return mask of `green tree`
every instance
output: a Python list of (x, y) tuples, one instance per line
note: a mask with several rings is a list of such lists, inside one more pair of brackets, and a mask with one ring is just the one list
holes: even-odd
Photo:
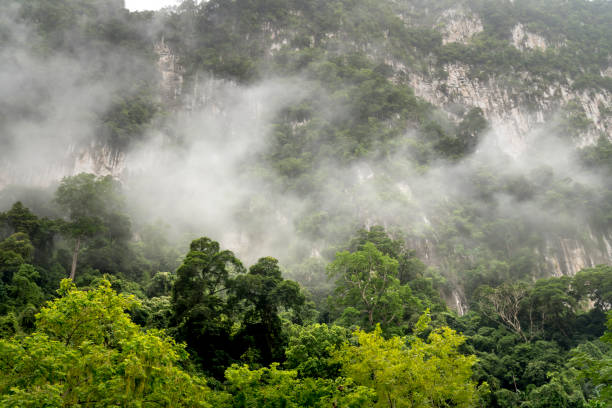
[(0, 341), (0, 405), (7, 407), (43, 407), (87, 406), (98, 407), (118, 406), (131, 407), (211, 407), (207, 402), (210, 392), (203, 379), (191, 375), (179, 368), (187, 356), (184, 349), (161, 331), (152, 330), (144, 333), (124, 312), (135, 305), (134, 297), (119, 296), (111, 289), (109, 281), (103, 282), (96, 290), (80, 291), (68, 280), (63, 280), (59, 292), (61, 297), (52, 302), (37, 315), (36, 332), (26, 337)]
[(608, 311), (612, 309), (612, 266), (599, 265), (593, 268), (583, 269), (574, 276), (573, 285), (580, 296), (587, 296), (596, 306), (604, 311)]
[(584, 350), (579, 347), (575, 352), (571, 362), (573, 366), (581, 370), (581, 375), (589, 380), (595, 388), (595, 401), (606, 407), (612, 405), (612, 312), (608, 312), (607, 329), (605, 333), (601, 338), (606, 347), (595, 349), (595, 353)]
[(220, 378), (230, 359), (227, 351), (231, 344), (231, 333), (233, 322), (233, 315), (227, 304), (227, 291), (233, 276), (244, 273), (244, 267), (238, 258), (230, 250), (221, 250), (218, 243), (205, 237), (192, 241), (189, 251), (176, 273), (176, 278), (172, 291), (172, 316), (170, 324), (176, 328), (179, 339), (186, 342), (206, 364), (206, 368)]
[(292, 281), (283, 279), (277, 260), (271, 257), (259, 258), (257, 263), (251, 266), (247, 274), (237, 276), (232, 285), (233, 301), (242, 303), (244, 308), (243, 327), (237, 336), (246, 339), (252, 339), (251, 352), (258, 353), (253, 362), (268, 365), (273, 362), (283, 360), (286, 338), (282, 331), (281, 321), (279, 314), (280, 308), (296, 310), (305, 304), (305, 298), (298, 284)]
[[(65, 231), (75, 242), (70, 275), (70, 279), (74, 280), (80, 247), (84, 240), (109, 227), (109, 218), (116, 216), (120, 213), (122, 206), (122, 201), (119, 191), (118, 186), (110, 176), (98, 177), (92, 174), (81, 173), (75, 176), (63, 178), (56, 192), (55, 200), (66, 213), (68, 220), (65, 226)], [(119, 224), (126, 225), (124, 218)]]
[(498, 320), (508, 328), (520, 336), (524, 341), (528, 341), (532, 334), (530, 330), (527, 334), (521, 324), (521, 313), (523, 305), (529, 294), (529, 287), (523, 283), (513, 283), (507, 282), (496, 288), (492, 288), (488, 286), (484, 285), (478, 288), (476, 295), (476, 300), (479, 310), (488, 317), (494, 320)]
[(13, 254), (19, 257), (22, 261), (26, 262), (31, 260), (34, 251), (34, 247), (31, 242), (27, 234), (22, 232), (18, 232), (13, 234), (1, 242), (0, 243), (0, 251), (5, 251)]
[[(386, 340), (382, 335), (382, 331), (379, 324), (371, 334), (361, 330), (354, 332), (355, 343), (346, 342), (339, 351), (332, 353), (334, 360), (342, 365), (342, 374), (354, 380), (356, 384), (366, 386), (375, 390), (378, 397), (377, 407), (399, 408), (404, 407), (474, 407), (480, 393), (472, 379), (472, 367), (476, 361), (476, 357), (462, 355), (458, 349), (465, 342), (465, 338), (448, 327), (432, 330), (426, 341), (415, 335), (406, 345), (406, 339), (394, 336)], [(428, 327), (430, 320), (427, 312), (419, 320), (416, 327), (417, 334), (422, 334)], [(481, 391), (486, 390), (486, 384)]]
[(43, 302), (43, 292), (36, 282), (39, 277), (39, 273), (34, 266), (27, 264), (22, 264), (12, 278), (11, 284), (8, 287), (9, 294), (12, 299), (15, 306), (22, 307), (30, 304), (37, 307)]
[(408, 302), (412, 300), (410, 286), (400, 284), (398, 277), (398, 261), (380, 252), (373, 243), (368, 242), (362, 246), (361, 250), (351, 253), (347, 251), (337, 253), (336, 258), (327, 268), (329, 276), (336, 279), (336, 286), (332, 300), (332, 304), (343, 309), (349, 307), (358, 310), (362, 318), (360, 323), (372, 328), (378, 322), (385, 326), (402, 323)]
[(305, 327), (297, 325), (293, 325), (290, 330), (290, 336), (287, 348), (285, 352), (286, 356), (285, 367), (296, 370), (300, 377), (327, 378), (334, 378), (338, 376), (340, 365), (330, 360), (330, 354), (333, 350), (338, 348), (348, 339), (349, 333), (348, 329), (340, 326), (329, 326), (325, 324), (314, 324)]
[(17, 233), (22, 233), (27, 235), (35, 249), (33, 256), (37, 265), (44, 265), (51, 259), (54, 245), (54, 237), (58, 230), (58, 226), (56, 221), (45, 218), (39, 218), (20, 202), (16, 202), (3, 216), (0, 213), (0, 221), (3, 217), (7, 225), (12, 232)]

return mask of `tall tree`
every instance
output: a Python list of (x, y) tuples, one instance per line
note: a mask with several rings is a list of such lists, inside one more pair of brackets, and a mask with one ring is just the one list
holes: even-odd
[[(499, 320), (508, 328), (520, 336), (524, 341), (528, 341), (533, 333), (533, 325), (531, 325), (529, 333), (526, 333), (522, 326), (520, 317), (523, 306), (529, 294), (529, 289), (527, 285), (523, 283), (506, 283), (497, 288), (492, 288), (486, 285), (479, 287), (476, 298), (479, 310), (493, 320)], [(529, 313), (530, 321), (533, 322), (533, 318), (532, 313)]]
[(398, 323), (403, 320), (407, 302), (411, 301), (412, 295), (410, 288), (406, 285), (401, 285), (398, 278), (398, 261), (380, 252), (373, 243), (368, 242), (362, 246), (361, 250), (351, 253), (347, 251), (337, 253), (336, 258), (328, 267), (328, 273), (332, 278), (336, 278), (335, 296), (332, 300), (333, 304), (342, 308), (350, 307), (357, 310), (363, 318), (362, 322), (372, 329), (378, 321), (384, 326)]
[(208, 238), (203, 237), (191, 242), (189, 251), (178, 270), (172, 293), (172, 311), (171, 326), (176, 327), (180, 339), (187, 342), (188, 346), (194, 350), (207, 367), (214, 374), (221, 377), (224, 369), (229, 363), (230, 358), (228, 353), (231, 343), (232, 316), (227, 304), (226, 298), (230, 280), (234, 274), (241, 274), (246, 271), (239, 259), (230, 250), (221, 250), (219, 243)]
[(68, 220), (63, 230), (74, 240), (74, 247), (70, 275), (70, 279), (74, 280), (77, 266), (79, 251), (84, 240), (109, 227), (109, 219), (120, 213), (123, 204), (118, 185), (110, 176), (98, 177), (92, 174), (81, 173), (81, 174), (63, 179), (55, 194), (55, 199), (65, 212)]
[(283, 279), (277, 260), (271, 257), (260, 258), (257, 263), (249, 268), (248, 274), (238, 276), (233, 284), (234, 299), (241, 302), (245, 308), (243, 327), (240, 336), (245, 339), (254, 338), (254, 344), (250, 344), (252, 351), (259, 354), (255, 360), (265, 365), (284, 359), (284, 346), (286, 342), (282, 332), (281, 321), (278, 315), (280, 308), (295, 309), (304, 304), (305, 298), (296, 282)]

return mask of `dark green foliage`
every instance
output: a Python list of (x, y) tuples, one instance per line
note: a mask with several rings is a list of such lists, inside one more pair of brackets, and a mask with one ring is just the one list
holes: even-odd
[(40, 0), (24, 0), (19, 10), (19, 18), (35, 27), (38, 36), (32, 45), (34, 49), (45, 54), (49, 54), (60, 49), (73, 52), (82, 47), (97, 47), (102, 48), (109, 45), (129, 45), (135, 50), (147, 43), (145, 37), (139, 30), (141, 16), (137, 14), (130, 14), (123, 8), (123, 0), (60, 0), (51, 2)]
[(610, 266), (600, 265), (594, 268), (582, 269), (574, 278), (574, 283), (578, 292), (581, 297), (587, 297), (594, 302), (595, 307), (607, 312), (612, 309), (612, 269)]
[(142, 138), (147, 126), (153, 119), (160, 108), (154, 101), (156, 96), (154, 90), (144, 85), (116, 97), (108, 111), (104, 113), (101, 119), (102, 125), (100, 132), (101, 134), (100, 138), (102, 142), (112, 146), (118, 153), (128, 148), (130, 144)]
[(257, 352), (256, 357), (250, 359), (252, 363), (267, 365), (275, 361), (282, 361), (284, 357), (284, 350), (287, 340), (282, 330), (281, 321), (278, 315), (281, 308), (296, 310), (304, 304), (305, 298), (296, 282), (283, 279), (276, 259), (269, 257), (259, 259), (257, 263), (250, 267), (247, 274), (237, 276), (232, 284), (233, 302), (241, 302), (244, 309), (242, 327), (237, 336), (243, 344), (246, 353)]
[(168, 272), (157, 272), (151, 279), (149, 283), (146, 288), (146, 292), (147, 296), (153, 298), (153, 297), (166, 296), (170, 295), (173, 287), (176, 276), (171, 274)]
[(220, 376), (230, 360), (227, 348), (230, 344), (231, 337), (232, 323), (230, 311), (226, 302), (226, 298), (231, 276), (244, 273), (244, 267), (231, 251), (221, 250), (219, 244), (205, 237), (192, 241), (188, 253), (176, 273), (176, 278), (172, 291), (172, 317), (169, 324), (176, 329), (178, 339), (186, 342), (199, 358), (206, 362), (207, 369), (212, 373)]

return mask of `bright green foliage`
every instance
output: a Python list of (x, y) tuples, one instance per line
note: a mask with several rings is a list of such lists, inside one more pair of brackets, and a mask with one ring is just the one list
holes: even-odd
[[(280, 190), (306, 198), (303, 213), (295, 215), (299, 236), (315, 241), (323, 256), (301, 270), (322, 300), (330, 291), (318, 284), (322, 267), (333, 255), (326, 247), (346, 240), (359, 220), (370, 219), (407, 228), (407, 242), (435, 243), (423, 251), (444, 270), (448, 283), (426, 277), (431, 272), (397, 236), (391, 239), (381, 226), (363, 230), (329, 268), (337, 280), (331, 310), (320, 310), (321, 320), (373, 329), (378, 321), (385, 334), (404, 333), (426, 306), (470, 337), (461, 348), (480, 357), (474, 368), (475, 381), (491, 383), (490, 407), (579, 407), (583, 396), (609, 404), (609, 350), (599, 342), (585, 342), (601, 336), (604, 311), (610, 310), (610, 267), (600, 266), (567, 278), (532, 281), (546, 273), (545, 258), (557, 238), (581, 238), (588, 225), (596, 237), (607, 236), (612, 222), (612, 190), (609, 185), (587, 187), (545, 167), (523, 174), (501, 172), (512, 160), (490, 164), (464, 159), (456, 168), (457, 191), (419, 209), (409, 196), (395, 186), (413, 165), (426, 174), (431, 164), (461, 161), (474, 151), (488, 125), (481, 109), (448, 103), (456, 121), (416, 96), (410, 85), (421, 77), (435, 85), (437, 95), (452, 102), (454, 90), (445, 87), (446, 63), (466, 67), (468, 79), (505, 87), (512, 104), (521, 107), (547, 100), (555, 104), (551, 89), (612, 90), (612, 79), (600, 74), (610, 66), (612, 2), (606, 1), (522, 0), (475, 0), (456, 2), (449, 0), (187, 0), (177, 8), (157, 14), (126, 12), (120, 0), (0, 0), (8, 18), (0, 18), (0, 38), (10, 47), (25, 39), (28, 50), (41, 57), (78, 56), (79, 67), (91, 72), (77, 82), (109, 78), (123, 88), (86, 115), (96, 124), (96, 137), (115, 155), (146, 134), (147, 126), (158, 116), (157, 72), (151, 45), (163, 34), (184, 71), (184, 93), (197, 88), (203, 71), (244, 84), (264, 78), (300, 78), (304, 94), (272, 117), (268, 147), (243, 163)], [(274, 366), (254, 371), (237, 365), (228, 370), (228, 395), (219, 394), (215, 406), (368, 406), (372, 390), (401, 396), (392, 405), (402, 406), (404, 392), (420, 404), (451, 405), (446, 399), (426, 400), (425, 388), (437, 395), (439, 378), (431, 366), (446, 361), (427, 348), (453, 336), (442, 328), (428, 342), (412, 337), (410, 347), (377, 337), (356, 347), (365, 356), (366, 346), (383, 350), (370, 356), (391, 382), (361, 388), (361, 397), (349, 380), (336, 379), (341, 362), (328, 357), (345, 339), (345, 329), (334, 326), (289, 326), (279, 316), (303, 321), (292, 310), (305, 302), (297, 284), (284, 280), (274, 258), (262, 258), (247, 274), (236, 257), (209, 239), (197, 240), (176, 274), (157, 271), (175, 271), (177, 257), (160, 234), (131, 233), (130, 223), (113, 197), (119, 190), (109, 180), (81, 174), (62, 183), (66, 223), (39, 219), (19, 202), (0, 216), (0, 337), (23, 336), (34, 329), (34, 318), (43, 299), (51, 298), (70, 261), (64, 242), (53, 239), (59, 224), (84, 248), (74, 245), (82, 270), (77, 280), (92, 285), (104, 273), (112, 274), (112, 288), (151, 297), (131, 311), (135, 321), (148, 328), (166, 328), (194, 351), (193, 362), (220, 380), (229, 364), (240, 361), (256, 367), (285, 359), (286, 372)], [(145, 353), (161, 363), (173, 353), (167, 339), (131, 326), (122, 307), (100, 301), (107, 313), (88, 305), (81, 314), (78, 306), (95, 300), (64, 291), (64, 298), (42, 312), (37, 331), (20, 341), (0, 343), (19, 371), (2, 371), (5, 406), (71, 405), (84, 395), (101, 395), (97, 405), (139, 405), (137, 390), (149, 383), (125, 378), (142, 378), (137, 362), (148, 376), (160, 371), (140, 357)], [(442, 42), (440, 12), (457, 7), (483, 21), (484, 31), (460, 42)], [(29, 102), (46, 93), (23, 88), (24, 95), (3, 105), (0, 126), (37, 121), (46, 114)], [(612, 144), (606, 137), (582, 150), (582, 164), (610, 180)], [(573, 100), (564, 106), (556, 132), (573, 136), (593, 128), (580, 102)], [(329, 169), (360, 162), (376, 163), (375, 177), (359, 186), (343, 177), (330, 177)], [(512, 30), (520, 21), (528, 32), (544, 36), (549, 48), (519, 50), (511, 44)], [(437, 290), (449, 294), (463, 290), (472, 312), (463, 318), (447, 312)], [(579, 352), (595, 344), (602, 350), (574, 359), (586, 378), (578, 379), (563, 368), (570, 349), (580, 343)], [(525, 202), (546, 210), (550, 217), (527, 217), (506, 209)], [(257, 214), (246, 210), (240, 226), (249, 231), (249, 222), (269, 226)], [(382, 365), (378, 354), (413, 362)], [(138, 237), (145, 261), (133, 254), (131, 239)], [(378, 212), (376, 194), (394, 211)], [(13, 375), (30, 375), (9, 391)], [(587, 252), (606, 243), (586, 240)], [(603, 102), (597, 108), (603, 118), (611, 110)], [(89, 394), (85, 387), (111, 377)], [(171, 134), (167, 139), (181, 145), (180, 135)], [(426, 211), (427, 227), (417, 219)], [(180, 406), (173, 400), (156, 405)], [(583, 311), (590, 299), (596, 308)], [(450, 379), (447, 393), (457, 388)], [(114, 400), (103, 400), (112, 390)]]
[[(397, 408), (402, 407), (467, 407), (474, 406), (478, 399), (478, 390), (475, 383), (471, 380), (473, 366), (477, 357), (461, 355), (457, 350), (465, 341), (465, 337), (446, 327), (431, 331), (426, 342), (417, 336), (412, 338), (407, 345), (405, 339), (395, 336), (387, 340), (383, 338), (381, 329), (378, 325), (372, 333), (359, 330), (354, 333), (356, 344), (347, 343), (337, 352), (333, 353), (335, 360), (342, 364), (342, 374), (355, 380), (357, 384), (375, 388), (378, 398), (377, 407)], [(418, 335), (428, 328), (429, 317), (425, 313), (416, 325)]]
[(33, 334), (22, 339), (0, 340), (0, 405), (8, 407), (51, 407), (78, 406), (106, 407), (111, 406), (134, 407), (210, 407), (206, 400), (210, 392), (201, 378), (191, 376), (180, 368), (179, 364), (187, 357), (184, 349), (161, 331), (144, 332), (130, 320), (125, 311), (136, 303), (133, 298), (116, 295), (107, 281), (96, 289), (89, 291), (80, 291), (68, 280), (63, 280), (60, 291), (61, 297), (42, 309), (37, 317), (36, 330)]
[(325, 324), (316, 324), (303, 327), (297, 325), (291, 326), (289, 342), (285, 352), (286, 358), (285, 367), (292, 369), (297, 371), (300, 377), (308, 377), (333, 378), (337, 376), (339, 372), (339, 365), (330, 361), (330, 353), (341, 346), (347, 339), (349, 334), (348, 330), (339, 326), (329, 326)]
[(46, 307), (42, 308), (37, 320), (37, 331), (68, 346), (77, 346), (85, 342), (97, 344), (117, 345), (118, 338), (129, 337), (139, 330), (137, 326), (132, 323), (125, 311), (135, 306), (136, 300), (132, 297), (117, 296), (110, 287), (110, 283), (106, 282), (94, 291), (80, 291), (68, 280), (63, 280), (59, 292), (60, 297)]
[(373, 406), (374, 393), (366, 387), (355, 385), (352, 380), (340, 378), (334, 380), (306, 378), (298, 380), (296, 371), (284, 371), (278, 369), (278, 363), (273, 363), (270, 368), (264, 368), (257, 370), (249, 370), (248, 366), (240, 366), (234, 365), (226, 370), (225, 375), (227, 379), (227, 389), (232, 395), (230, 406), (234, 408), (274, 408), (329, 407), (358, 408)]

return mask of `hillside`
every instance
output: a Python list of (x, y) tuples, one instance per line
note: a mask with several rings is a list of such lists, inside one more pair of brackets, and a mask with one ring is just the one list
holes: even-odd
[[(197, 372), (209, 378), (210, 389), (230, 393), (206, 403), (233, 406), (239, 375), (283, 376), (274, 370), (298, 370), (293, 380), (314, 378), (340, 382), (340, 371), (353, 393), (334, 406), (382, 406), (381, 389), (363, 379), (340, 345), (356, 326), (367, 330), (358, 336), (411, 336), (404, 341), (416, 350), (433, 328), (451, 327), (466, 334), (457, 344), (471, 373), (445, 398), (459, 404), (500, 407), (607, 406), (606, 381), (585, 368), (595, 360), (609, 362), (609, 346), (600, 340), (611, 305), (612, 207), (612, 2), (605, 0), (234, 0), (184, 1), (179, 6), (155, 12), (128, 12), (120, 0), (0, 1), (0, 56), (5, 63), (0, 72), (0, 243), (2, 336), (40, 334), (46, 317), (34, 318), (44, 301), (54, 299), (60, 278), (71, 276), (79, 288), (96, 288), (107, 278), (115, 291), (134, 294), (143, 302), (130, 318), (143, 327), (165, 329), (173, 338), (186, 343)], [(311, 330), (330, 338), (337, 351), (310, 375), (291, 350)], [(430, 311), (433, 327), (412, 333)], [(430, 394), (425, 406), (446, 406)], [(231, 364), (252, 364), (250, 374)]]

